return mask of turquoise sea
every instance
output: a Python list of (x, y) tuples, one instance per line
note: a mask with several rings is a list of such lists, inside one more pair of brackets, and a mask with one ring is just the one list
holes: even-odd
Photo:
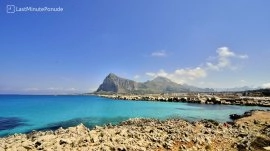
[(44, 96), (40, 95), (0, 95), (0, 136), (4, 136), (16, 133), (26, 133), (35, 130), (54, 130), (60, 127), (65, 127), (74, 126), (82, 123), (91, 128), (97, 125), (102, 125), (110, 123), (115, 124), (127, 119), (136, 117), (164, 119), (173, 118), (182, 118), (188, 120), (213, 119), (222, 122), (230, 121), (229, 114), (241, 114), (252, 109), (268, 109), (270, 108), (227, 105), (215, 105), (193, 104), (183, 103), (161, 102), (139, 101), (127, 101), (115, 100), (94, 96), (52, 96), (48, 95)]

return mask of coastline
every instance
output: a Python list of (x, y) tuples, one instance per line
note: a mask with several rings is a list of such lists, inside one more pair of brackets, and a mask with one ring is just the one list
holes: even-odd
[(16, 134), (6, 137), (0, 138), (0, 150), (22, 150), (20, 151), (29, 150), (109, 150), (152, 150), (156, 151), (171, 150), (250, 150), (262, 150), (270, 146), (270, 111), (251, 111), (249, 116), (243, 117), (231, 123), (220, 123), (210, 120), (206, 120), (191, 122), (179, 119), (171, 119), (163, 121), (152, 119), (142, 119), (136, 118), (125, 121), (117, 125), (108, 125), (101, 127), (97, 126), (91, 130), (81, 124), (75, 127), (71, 127), (66, 129), (61, 128), (55, 131), (34, 131), (28, 134)]
[(249, 97), (230, 95), (226, 96), (218, 95), (212, 95), (200, 93), (194, 94), (187, 94), (183, 93), (185, 94), (167, 94), (163, 95), (159, 94), (147, 94), (143, 95), (127, 94), (97, 94), (97, 96), (117, 100), (121, 100), (142, 101), (150, 101), (171, 102), (181, 102), (187, 103), (208, 104), (213, 104), (232, 105), (251, 106), (270, 107), (270, 97)]

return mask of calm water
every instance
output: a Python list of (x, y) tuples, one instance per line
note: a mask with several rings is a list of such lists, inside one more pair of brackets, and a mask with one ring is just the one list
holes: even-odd
[(268, 109), (270, 108), (238, 106), (228, 105), (229, 106), (221, 105), (210, 105), (196, 104), (178, 103), (158, 102), (136, 101), (119, 101), (93, 96), (41, 96), (7, 95), (0, 95), (0, 136), (3, 136), (16, 133), (22, 133), (29, 132), (32, 130), (41, 130), (56, 129), (61, 126), (63, 127), (74, 126), (80, 123), (83, 123), (90, 128), (96, 125), (101, 125), (111, 123), (115, 124), (121, 121), (136, 117), (153, 118), (164, 119), (178, 117), (189, 120), (212, 119), (222, 122), (229, 121), (229, 115), (234, 113), (241, 114), (252, 109)]

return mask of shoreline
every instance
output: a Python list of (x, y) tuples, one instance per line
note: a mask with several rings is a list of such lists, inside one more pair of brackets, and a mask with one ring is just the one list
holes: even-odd
[(94, 129), (90, 129), (81, 124), (75, 127), (70, 127), (66, 129), (60, 128), (55, 131), (34, 131), (28, 134), (16, 134), (1, 138), (0, 139), (0, 150), (22, 150), (20, 151), (29, 150), (102, 150), (152, 150), (156, 151), (171, 150), (243, 150), (261, 150), (270, 146), (270, 111), (250, 111), (249, 116), (244, 116), (230, 123), (220, 123), (210, 120), (204, 120), (191, 122), (180, 119), (170, 119), (163, 121), (152, 119), (147, 119), (135, 118), (124, 121), (117, 125), (96, 126)]
[(199, 94), (171, 94), (167, 95), (153, 94), (138, 95), (132, 94), (97, 94), (97, 96), (116, 100), (120, 100), (139, 101), (148, 101), (169, 102), (181, 102), (186, 103), (207, 104), (213, 104), (230, 105), (251, 106), (270, 107), (270, 97), (253, 97), (233, 96), (223, 96), (219, 95)]

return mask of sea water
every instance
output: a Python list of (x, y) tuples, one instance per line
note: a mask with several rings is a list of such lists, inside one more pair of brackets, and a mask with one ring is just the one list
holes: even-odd
[(127, 119), (136, 117), (143, 118), (154, 118), (162, 120), (170, 118), (180, 118), (193, 121), (193, 120), (212, 119), (221, 122), (225, 122), (230, 120), (229, 117), (230, 114), (242, 114), (246, 111), (253, 109), (270, 109), (268, 108), (253, 106), (219, 105), (192, 104), (188, 103), (163, 102), (141, 101), (131, 101), (115, 100), (94, 96), (71, 96), (65, 95), (61, 96), (45, 95), (0, 95), (0, 136), (4, 136), (16, 133), (25, 133), (30, 132), (33, 130), (54, 130), (60, 127), (64, 127), (75, 126), (81, 123), (85, 124), (87, 127), (91, 128), (97, 125), (103, 126), (102, 125), (111, 123), (116, 124)]

